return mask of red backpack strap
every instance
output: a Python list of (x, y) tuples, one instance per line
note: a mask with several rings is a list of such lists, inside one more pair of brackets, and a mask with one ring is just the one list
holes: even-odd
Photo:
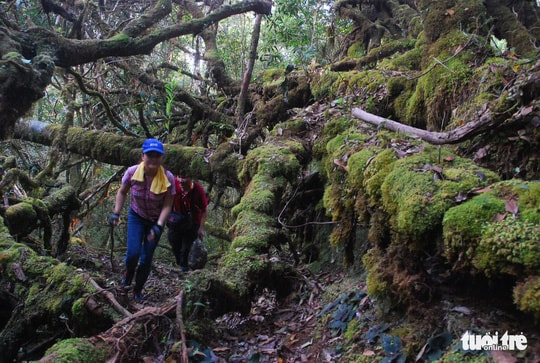
[(175, 193), (173, 201), (173, 208), (172, 210), (176, 212), (180, 212), (181, 211), (180, 198), (180, 194), (179, 194), (181, 190), (180, 180), (178, 176), (175, 176), (174, 179)]

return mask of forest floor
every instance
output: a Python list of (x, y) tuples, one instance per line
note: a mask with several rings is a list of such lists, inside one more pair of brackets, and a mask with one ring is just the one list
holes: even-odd
[[(444, 294), (424, 306), (417, 306), (404, 311), (384, 311), (384, 304), (371, 299), (366, 292), (365, 276), (360, 267), (345, 269), (337, 262), (318, 264), (317, 273), (304, 266), (298, 268), (298, 288), (288, 297), (279, 301), (271, 291), (265, 291), (254, 301), (249, 315), (243, 316), (235, 312), (216, 319), (217, 337), (205, 346), (186, 337), (186, 343), (190, 350), (190, 362), (266, 363), (343, 362), (428, 362), (450, 351), (461, 352), (458, 359), (450, 358), (440, 362), (463, 362), (463, 353), (460, 338), (467, 331), (478, 333), (521, 334), (527, 338), (528, 345), (526, 351), (492, 351), (470, 352), (469, 359), (485, 358), (473, 362), (516, 363), (540, 363), (540, 333), (530, 318), (522, 316), (503, 304), (499, 304), (481, 291), (471, 296), (468, 290), (461, 297), (452, 293)], [(184, 274), (169, 262), (157, 258), (144, 291), (147, 300), (142, 304), (135, 303), (129, 295), (116, 294), (119, 302), (132, 312), (149, 307), (163, 306), (177, 299), (182, 283), (189, 285), (189, 276), (201, 272), (195, 271)], [(114, 289), (120, 279), (120, 259), (115, 260), (115, 272), (111, 271), (109, 256), (91, 253), (99, 261), (100, 273)], [(166, 355), (159, 358), (155, 356), (141, 357), (140, 361), (173, 362)], [(206, 268), (213, 268), (211, 260)]]

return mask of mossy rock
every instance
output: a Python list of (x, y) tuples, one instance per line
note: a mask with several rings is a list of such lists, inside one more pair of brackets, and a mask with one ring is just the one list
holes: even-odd
[(5, 219), (7, 223), (9, 230), (12, 235), (19, 236), (25, 236), (32, 232), (37, 226), (38, 216), (32, 204), (26, 202), (22, 202), (11, 206), (6, 209), (5, 215)]
[(520, 276), (527, 271), (531, 271), (540, 272), (540, 225), (526, 221), (513, 217), (508, 217), (501, 221), (486, 224), (483, 230), (480, 241), (473, 258), (473, 265), (486, 275), (505, 274)]
[(534, 181), (524, 181), (516, 179), (496, 183), (483, 190), (481, 194), (463, 203), (448, 210), (445, 214), (443, 221), (444, 254), (449, 262), (455, 265), (459, 264), (463, 268), (469, 268), (473, 265), (478, 269), (488, 275), (504, 273), (514, 275), (518, 275), (527, 270), (540, 271), (540, 246), (538, 248), (540, 216), (538, 212), (540, 208), (540, 182)]
[(395, 162), (391, 172), (386, 176), (381, 186), (382, 203), (388, 214), (392, 216), (390, 220), (393, 230), (412, 240), (421, 241), (428, 233), (440, 228), (446, 211), (455, 205), (463, 196), (477, 189), (486, 187), (499, 180), (498, 176), (494, 173), (476, 166), (471, 160), (454, 156), (449, 150), (427, 146), (423, 152), (399, 160)]

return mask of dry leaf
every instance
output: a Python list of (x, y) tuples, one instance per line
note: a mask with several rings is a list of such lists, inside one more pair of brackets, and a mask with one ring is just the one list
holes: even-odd
[(506, 201), (505, 210), (510, 213), (514, 215), (514, 216), (518, 214), (519, 209), (517, 201), (518, 200), (512, 199)]
[(462, 202), (468, 199), (468, 197), (466, 193), (459, 192), (455, 198), (456, 202)]
[(375, 352), (371, 350), (365, 350), (362, 354), (365, 356), (374, 356), (375, 354)]
[(471, 190), (471, 193), (478, 194), (476, 195), (491, 191), (493, 187), (489, 186), (488, 187), (475, 189)]
[(415, 361), (415, 363), (420, 361), (421, 360), (428, 345), (427, 342), (421, 349), (419, 353), (417, 355)]
[(340, 160), (338, 159), (334, 159), (334, 164), (340, 167), (344, 170), (348, 172), (348, 168), (347, 165)]
[(451, 16), (455, 15), (455, 10), (451, 9), (447, 9), (445, 15), (447, 15)]
[(20, 281), (26, 281), (26, 277), (24, 272), (20, 264), (18, 263), (13, 263), (11, 267), (12, 267), (12, 270), (16, 278)]
[(211, 349), (215, 352), (224, 352), (230, 350), (230, 348), (228, 347), (216, 347)]
[(521, 116), (525, 116), (532, 112), (534, 108), (532, 107), (534, 106), (527, 106), (529, 107), (525, 107), (520, 110), (520, 114)]
[(496, 213), (498, 214), (494, 217), (493, 221), (495, 222), (499, 222), (505, 219), (507, 214), (505, 213), (506, 214)]

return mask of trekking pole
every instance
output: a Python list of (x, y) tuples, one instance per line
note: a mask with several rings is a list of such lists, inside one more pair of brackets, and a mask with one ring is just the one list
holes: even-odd
[(110, 258), (111, 268), (112, 272), (115, 272), (114, 262), (113, 258), (114, 250), (114, 224), (111, 224), (110, 227)]

